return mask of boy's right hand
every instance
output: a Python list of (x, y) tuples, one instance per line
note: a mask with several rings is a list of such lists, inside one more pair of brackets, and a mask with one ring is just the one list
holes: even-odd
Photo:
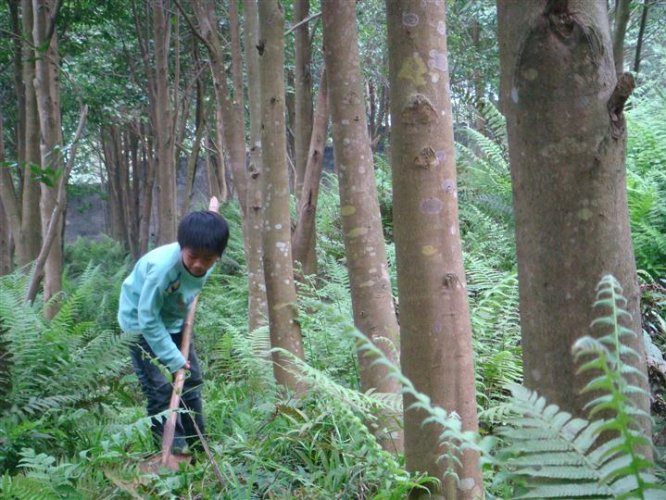
[(190, 362), (188, 359), (185, 364), (182, 368), (188, 370), (190, 369)]

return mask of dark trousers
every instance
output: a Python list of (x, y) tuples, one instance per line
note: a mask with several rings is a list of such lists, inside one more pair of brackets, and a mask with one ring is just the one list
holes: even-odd
[[(142, 391), (147, 401), (147, 411), (149, 416), (156, 415), (168, 409), (173, 387), (165, 375), (169, 370), (158, 361), (145, 339), (141, 336), (139, 341), (130, 348), (132, 362), (140, 383)], [(191, 448), (199, 448), (200, 444), (193, 419), (203, 435), (204, 431), (201, 391), (203, 381), (199, 361), (192, 344), (189, 355), (190, 366), (189, 375), (185, 378), (180, 407), (192, 413), (178, 415), (172, 452), (181, 454), (186, 444)], [(161, 447), (162, 434), (164, 425), (164, 418), (156, 418), (152, 420), (151, 430), (156, 444)], [(180, 350), (182, 334), (172, 334), (172, 339)]]

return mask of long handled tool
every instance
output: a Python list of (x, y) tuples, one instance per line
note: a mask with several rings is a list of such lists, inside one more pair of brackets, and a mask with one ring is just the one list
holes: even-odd
[[(173, 444), (178, 416), (178, 412), (176, 411), (179, 407), (185, 379), (185, 369), (181, 368), (176, 373), (174, 381), (172, 394), (169, 407), (170, 413), (163, 430), (162, 450), (160, 464), (171, 469), (178, 469), (178, 462), (184, 461), (182, 457), (177, 457), (172, 454), (171, 449)], [(189, 359), (189, 355), (193, 325), (199, 296), (197, 295), (194, 299), (191, 305), (186, 318), (182, 332), (181, 353), (186, 361)], [(219, 212), (219, 202), (216, 197), (212, 197), (209, 204), (209, 211)], [(189, 457), (187, 457), (186, 461), (189, 461)]]

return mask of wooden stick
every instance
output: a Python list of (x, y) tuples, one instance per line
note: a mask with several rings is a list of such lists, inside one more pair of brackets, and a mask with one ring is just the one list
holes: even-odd
[[(180, 400), (185, 380), (185, 369), (181, 368), (176, 373), (169, 408), (171, 412), (164, 426), (163, 430), (162, 451), (161, 464), (166, 467), (170, 463), (169, 458), (172, 455), (171, 450), (175, 435), (175, 431), (178, 415), (177, 410), (180, 404)], [(194, 299), (189, 310), (184, 324), (181, 345), (181, 353), (187, 362), (189, 357), (192, 330), (199, 296), (197, 295)], [(219, 209), (219, 203), (216, 197), (212, 197), (209, 204), (209, 210), (217, 212)]]

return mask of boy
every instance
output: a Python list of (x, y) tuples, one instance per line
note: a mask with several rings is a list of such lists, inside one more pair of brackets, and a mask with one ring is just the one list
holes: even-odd
[[(202, 288), (212, 271), (213, 267), (226, 248), (229, 232), (227, 223), (221, 215), (212, 211), (199, 211), (188, 214), (179, 224), (177, 242), (159, 247), (145, 254), (136, 264), (132, 272), (122, 284), (118, 315), (119, 324), (123, 331), (141, 333), (139, 340), (131, 349), (132, 362), (147, 402), (148, 415), (153, 416), (168, 409), (173, 388), (164, 373), (165, 368), (174, 373), (183, 368), (190, 370), (181, 397), (181, 406), (193, 412), (194, 419), (200, 431), (204, 432), (201, 392), (202, 374), (194, 347), (190, 348), (189, 359), (185, 360), (180, 351), (184, 321), (191, 303)], [(183, 415), (178, 418), (172, 450), (173, 454), (183, 454), (187, 443), (191, 447), (198, 443), (197, 434), (190, 415)], [(159, 447), (163, 429), (163, 419), (153, 419), (152, 424), (153, 436)]]

